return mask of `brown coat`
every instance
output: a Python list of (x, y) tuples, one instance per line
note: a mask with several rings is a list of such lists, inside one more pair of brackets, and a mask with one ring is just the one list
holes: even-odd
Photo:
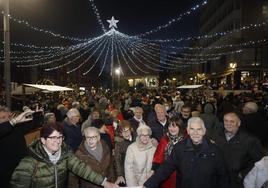
[[(113, 182), (115, 181), (114, 172), (113, 158), (112, 156), (109, 148), (105, 142), (101, 140), (101, 142), (103, 149), (103, 153), (102, 158), (100, 162), (97, 160), (90, 154), (88, 152), (85, 148), (84, 143), (81, 144), (75, 154), (78, 158), (84, 162), (89, 166), (95, 171), (103, 176), (107, 178), (108, 181)], [(83, 179), (80, 179), (72, 174), (71, 174), (69, 178), (68, 187), (71, 188), (98, 188), (103, 187), (91, 183)]]
[(114, 153), (115, 157), (114, 155), (115, 161), (115, 169), (116, 175), (117, 177), (121, 176), (125, 177), (124, 172), (124, 165), (126, 153), (128, 146), (133, 142), (124, 139), (124, 140), (120, 142), (116, 142), (115, 145), (115, 155)]

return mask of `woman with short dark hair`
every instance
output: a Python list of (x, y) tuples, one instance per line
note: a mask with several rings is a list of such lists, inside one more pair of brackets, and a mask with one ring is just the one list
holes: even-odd
[(15, 170), (12, 176), (11, 183), (11, 187), (20, 187), (45, 188), (66, 188), (66, 181), (68, 173), (68, 170), (81, 177), (98, 185), (102, 185), (107, 188), (116, 188), (117, 185), (110, 183), (101, 175), (92, 170), (90, 166), (88, 166), (77, 158), (68, 148), (66, 144), (63, 143), (63, 128), (61, 124), (57, 123), (53, 124), (50, 124), (43, 126), (40, 132), (41, 138), (32, 143), (29, 148), (29, 155), (24, 158), (19, 164)]

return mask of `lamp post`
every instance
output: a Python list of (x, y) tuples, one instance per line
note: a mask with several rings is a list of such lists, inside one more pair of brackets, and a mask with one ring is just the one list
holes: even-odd
[(120, 77), (121, 71), (120, 67), (115, 69), (115, 73), (118, 77), (118, 81), (117, 86), (118, 84), (118, 92), (120, 88), (119, 85), (120, 87)]
[(177, 79), (174, 77), (172, 78), (173, 86), (174, 87), (176, 87), (176, 83)]
[(10, 34), (9, 15), (9, 0), (5, 0), (4, 3), (4, 11), (3, 18), (4, 36), (4, 71), (5, 89), (5, 95), (6, 105), (7, 107), (11, 108), (11, 77), (10, 58)]

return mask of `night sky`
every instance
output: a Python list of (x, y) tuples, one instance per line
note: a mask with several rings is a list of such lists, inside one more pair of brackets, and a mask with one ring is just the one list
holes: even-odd
[[(19, 19), (28, 21), (31, 25), (65, 35), (82, 38), (87, 37), (95, 37), (104, 34), (91, 8), (89, 0), (10, 0), (10, 14)], [(170, 19), (178, 17), (179, 14), (184, 12), (193, 6), (201, 2), (201, 0), (129, 0), (95, 0), (95, 4), (99, 11), (101, 18), (107, 29), (108, 29), (108, 24), (106, 20), (111, 18), (113, 16), (120, 21), (117, 25), (120, 32), (130, 35), (134, 35), (143, 33), (156, 27), (157, 26), (167, 23)], [(198, 34), (198, 10), (190, 16), (185, 17), (180, 21), (167, 28), (157, 33), (148, 36), (147, 38), (159, 38), (163, 39), (193, 36)], [(26, 27), (13, 22), (11, 22), (11, 42), (16, 42), (52, 45), (60, 44), (63, 41), (41, 33), (33, 31)]]

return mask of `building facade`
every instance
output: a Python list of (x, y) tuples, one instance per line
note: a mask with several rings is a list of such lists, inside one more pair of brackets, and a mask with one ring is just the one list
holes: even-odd
[(267, 1), (261, 0), (254, 1), (250, 0), (209, 0), (206, 6), (202, 10), (200, 20), (200, 32), (202, 36), (209, 36), (216, 33), (218, 34), (214, 36), (205, 38), (199, 41), (199, 45), (204, 47), (201, 53), (204, 54), (219, 54), (217, 60), (209, 60), (202, 64), (198, 65), (198, 73), (197, 78), (199, 82), (204, 82), (209, 83), (212, 85), (226, 85), (230, 88), (235, 88), (240, 89), (262, 81), (264, 77), (268, 75), (268, 45), (267, 40), (268, 30), (267, 23), (268, 17), (267, 8), (268, 6)]

